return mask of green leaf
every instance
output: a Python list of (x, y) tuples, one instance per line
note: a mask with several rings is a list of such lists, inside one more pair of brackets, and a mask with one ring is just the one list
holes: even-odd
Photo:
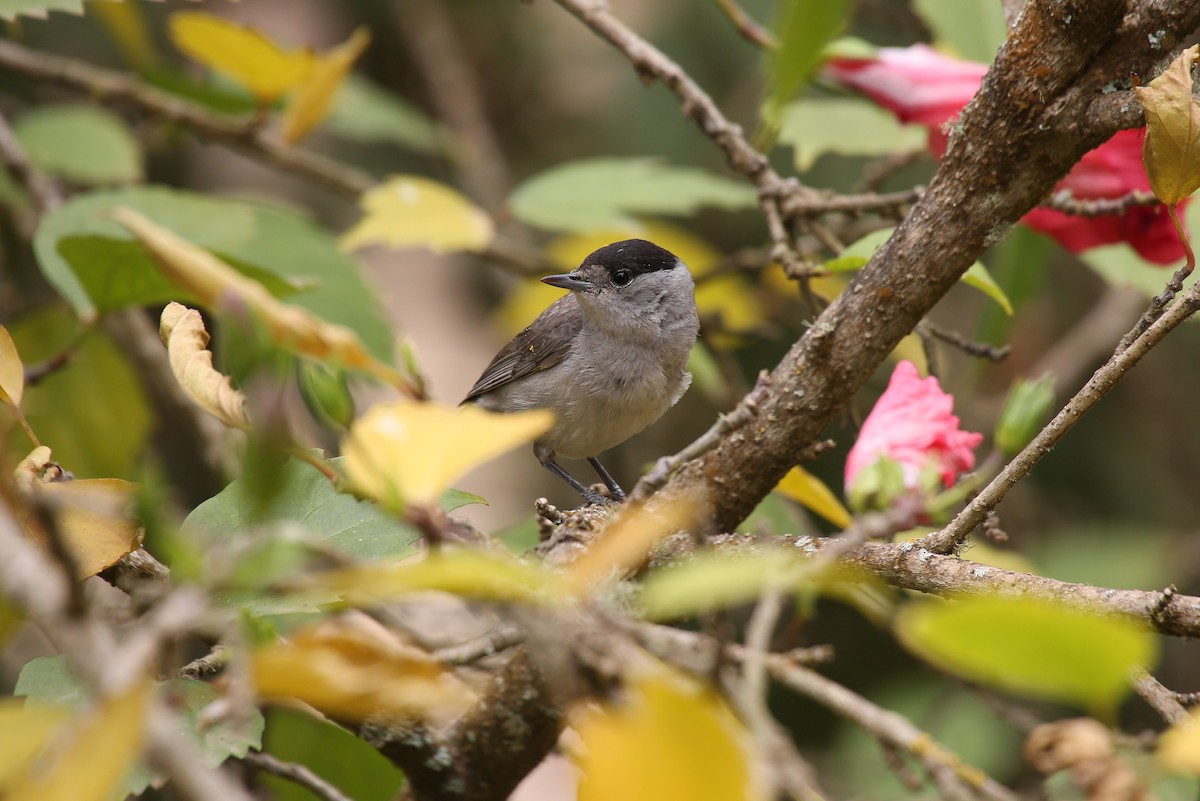
[[(251, 706), (214, 719), (202, 718), (203, 710), (224, 697), (212, 684), (188, 679), (174, 679), (160, 684), (159, 688), (173, 711), (176, 731), (197, 746), (205, 766), (215, 769), (231, 757), (243, 757), (251, 750), (261, 747), (264, 724), (262, 712)], [(126, 795), (136, 795), (151, 787), (159, 788), (164, 785), (168, 777), (160, 771), (143, 763), (127, 780), (124, 789)]]
[(882, 246), (892, 235), (894, 228), (888, 228), (869, 233), (849, 245), (839, 256), (824, 263), (824, 269), (833, 273), (849, 272), (858, 270), (865, 266), (878, 248)]
[(13, 124), (14, 131), (32, 162), (46, 172), (80, 184), (94, 185), (133, 182), (141, 180), (143, 173), (141, 153), (137, 143), (121, 118), (98, 105), (43, 105), (22, 115)]
[(1001, 4), (990, 0), (914, 0), (914, 9), (933, 33), (937, 44), (947, 45), (963, 58), (981, 63), (989, 63), (994, 60), (996, 53), (1007, 37), (1007, 28)]
[(440, 502), (441, 508), (447, 513), (468, 505), (489, 505), (486, 499), (476, 494), (451, 488), (443, 492)]
[(209, 75), (203, 82), (197, 81), (192, 74), (186, 74), (172, 68), (156, 67), (141, 74), (142, 79), (151, 85), (182, 98), (196, 102), (212, 110), (229, 115), (252, 115), (259, 108), (253, 96), (245, 89), (231, 80), (214, 73)]
[(13, 691), (14, 695), (58, 705), (76, 705), (84, 702), (90, 697), (86, 688), (70, 671), (65, 656), (37, 656), (22, 667)]
[(1040, 600), (1021, 598), (986, 597), (947, 602), (916, 602), (902, 609), (897, 620), (897, 633), (908, 648), (938, 666), (967, 679), (1031, 697), (1081, 705), (1098, 715), (1110, 717), (1129, 688), (1130, 671), (1139, 666), (1154, 667), (1160, 649), (1153, 633), (1137, 628), (1129, 621), (1100, 617)]
[[(280, 472), (277, 492), (263, 503), (263, 499), (250, 491), (243, 479), (236, 479), (218, 494), (196, 507), (184, 522), (184, 526), (205, 532), (215, 541), (233, 541), (243, 536), (241, 530), (249, 526), (285, 521), (300, 523), (318, 536), (318, 541), (359, 559), (396, 558), (411, 553), (420, 535), (418, 531), (371, 502), (359, 500), (346, 493), (338, 492), (324, 475), (313, 466), (297, 460), (289, 460)], [(450, 489), (442, 495), (441, 506), (447, 512), (471, 504), (486, 504), (485, 499), (471, 493)], [(329, 461), (336, 467), (343, 461), (340, 457)]]
[(210, 197), (161, 187), (142, 187), (130, 189), (94, 192), (76, 197), (43, 219), (34, 240), (35, 255), (44, 274), (83, 319), (91, 320), (96, 314), (132, 304), (187, 298), (164, 281), (151, 257), (141, 249), (127, 229), (102, 215), (115, 206), (129, 206), (191, 242), (206, 248), (258, 280), (265, 273), (276, 278), (267, 288), (287, 292), (287, 302), (306, 308), (329, 322), (339, 323), (355, 330), (373, 355), (390, 362), (393, 336), (373, 292), (363, 283), (353, 259), (339, 250), (335, 237), (299, 214), (263, 204)]
[(801, 172), (809, 170), (821, 155), (832, 153), (848, 156), (878, 156), (904, 151), (925, 150), (928, 135), (922, 127), (900, 124), (891, 113), (875, 105), (856, 98), (805, 98), (789, 104), (782, 110), (779, 142), (793, 147), (796, 169)]
[(774, 28), (778, 45), (771, 57), (767, 79), (768, 89), (763, 116), (768, 126), (775, 127), (784, 104), (811, 80), (823, 60), (825, 47), (846, 28), (853, 0), (781, 0)]
[(19, 16), (27, 16), (46, 20), (49, 11), (60, 11), (79, 15), (83, 13), (83, 0), (0, 0), (0, 19), (12, 20)]
[[(70, 346), (72, 357), (65, 366), (25, 389), (22, 406), (29, 424), (43, 442), (52, 448), (54, 458), (81, 478), (132, 478), (151, 427), (151, 414), (139, 379), (126, 357), (104, 332), (92, 329), (75, 343), (77, 323), (63, 304), (48, 305), (10, 321), (7, 326), (26, 365), (35, 364), (58, 354)], [(27, 453), (30, 443), (20, 434), (9, 437), (9, 453)]]
[[(823, 265), (826, 270), (833, 273), (855, 271), (865, 266), (878, 248), (889, 239), (894, 230), (889, 228), (875, 231), (854, 242), (837, 257), (828, 261)], [(994, 301), (1011, 317), (1013, 311), (1013, 307), (1005, 292), (993, 278), (983, 263), (976, 261), (960, 279), (964, 283), (982, 292)]]
[[(404, 782), (403, 774), (374, 748), (342, 727), (302, 710), (270, 705), (266, 712), (266, 733), (264, 739), (264, 750), (287, 762), (301, 764), (342, 790), (346, 797), (361, 801), (387, 801), (397, 797)], [(316, 801), (316, 797), (295, 782), (263, 774), (262, 780), (276, 801)]]
[(396, 96), (363, 77), (351, 74), (342, 85), (336, 97), (331, 111), (324, 123), (326, 129), (348, 139), (364, 142), (386, 142), (420, 153), (436, 154), (443, 149), (442, 134), (437, 125), (420, 111)]
[(569, 163), (537, 175), (518, 186), (509, 198), (511, 213), (526, 223), (550, 230), (585, 231), (608, 227), (636, 226), (636, 215), (687, 215), (706, 205), (734, 211), (755, 207), (757, 194), (749, 185), (696, 168), (669, 165), (649, 158), (600, 158)]
[(961, 278), (962, 282), (978, 290), (997, 303), (1006, 314), (1011, 316), (1014, 310), (1004, 291), (995, 280), (982, 262), (976, 261)]
[[(258, 748), (261, 744), (264, 722), (261, 712), (252, 707), (213, 720), (201, 719), (202, 711), (223, 696), (213, 685), (191, 679), (175, 679), (157, 684), (158, 692), (165, 696), (173, 713), (177, 732), (197, 745), (205, 766), (216, 768), (231, 756), (242, 757), (252, 748)], [(76, 706), (86, 702), (90, 696), (83, 684), (71, 673), (64, 656), (46, 656), (33, 659), (22, 668), (13, 694), (49, 704)], [(143, 764), (126, 779), (119, 798), (139, 794), (149, 787), (162, 787), (167, 776)]]
[(649, 574), (643, 583), (642, 603), (646, 616), (652, 619), (671, 619), (714, 610), (752, 601), (768, 588), (793, 586), (803, 574), (803, 563), (783, 558), (778, 551), (733, 555), (704, 551), (696, 554), (687, 561)]
[(323, 474), (307, 463), (291, 460), (284, 467), (279, 477), (279, 490), (265, 502), (239, 478), (215, 496), (197, 506), (184, 522), (185, 528), (203, 531), (214, 540), (232, 541), (241, 536), (241, 530), (248, 526), (283, 521), (299, 522), (317, 535), (319, 541), (360, 558), (398, 557), (413, 552), (413, 543), (421, 537), (418, 531), (372, 503), (337, 491)]

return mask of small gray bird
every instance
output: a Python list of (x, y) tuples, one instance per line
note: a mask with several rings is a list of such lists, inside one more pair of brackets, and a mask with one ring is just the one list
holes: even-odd
[(630, 238), (593, 251), (572, 273), (544, 277), (542, 282), (569, 290), (495, 356), (464, 400), (495, 411), (508, 412), (547, 408), (555, 414), (555, 425), (533, 445), (537, 460), (593, 504), (611, 501), (583, 484), (556, 463), (556, 456), (587, 459), (617, 501), (624, 500), (624, 492), (595, 456), (627, 439), (661, 417), (688, 389), (692, 376), (684, 369), (699, 329), (693, 280), (687, 266), (676, 256), (651, 242)]

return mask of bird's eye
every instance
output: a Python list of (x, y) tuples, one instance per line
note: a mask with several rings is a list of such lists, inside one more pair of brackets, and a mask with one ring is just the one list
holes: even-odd
[(617, 286), (624, 286), (631, 282), (633, 276), (631, 271), (627, 269), (620, 269), (612, 274), (612, 282)]

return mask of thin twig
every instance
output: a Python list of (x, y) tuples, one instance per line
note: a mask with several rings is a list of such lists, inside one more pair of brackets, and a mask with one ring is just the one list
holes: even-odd
[(957, 790), (970, 789), (969, 795), (996, 801), (1016, 801), (1017, 795), (979, 770), (967, 764), (955, 753), (939, 743), (900, 714), (881, 708), (860, 695), (812, 670), (795, 664), (778, 654), (768, 657), (768, 668), (772, 676), (787, 688), (807, 696), (861, 727), (883, 742), (901, 749), (919, 760), (944, 789)]
[(29, 161), (22, 145), (5, 117), (0, 114), (0, 157), (15, 179), (29, 191), (42, 213), (53, 210), (63, 203), (64, 195), (60, 188), (44, 173)]
[(906, 207), (916, 202), (923, 194), (926, 189), (922, 186), (916, 186), (910, 189), (887, 193), (869, 193), (840, 195), (836, 194), (809, 197), (792, 195), (783, 202), (783, 209), (787, 215), (800, 218), (815, 217), (831, 213), (862, 214), (873, 212), (881, 212), (902, 217)]
[(969, 355), (995, 362), (1003, 361), (1011, 352), (1011, 345), (996, 346), (968, 339), (958, 332), (941, 326), (927, 319), (919, 324), (918, 328), (926, 331), (932, 336), (959, 349)]
[(674, 456), (660, 458), (651, 472), (640, 480), (629, 495), (632, 502), (645, 499), (666, 483), (670, 476), (684, 464), (706, 453), (717, 445), (724, 434), (746, 425), (756, 416), (758, 407), (769, 394), (769, 383), (766, 371), (762, 371), (753, 390), (745, 396), (733, 411), (719, 416), (717, 422), (704, 434)]
[(1115, 386), (1118, 381), (1173, 329), (1200, 309), (1200, 285), (1193, 285), (1152, 325), (1124, 350), (1113, 355), (1018, 455), (942, 530), (926, 537), (918, 544), (933, 553), (947, 553), (959, 546), (1007, 494), (1074, 425), (1088, 411)]
[(305, 788), (324, 801), (354, 801), (349, 796), (304, 765), (281, 760), (271, 754), (259, 751), (249, 751), (240, 761), (257, 769), (288, 780)]
[(775, 38), (767, 28), (759, 23), (734, 0), (714, 0), (719, 8), (724, 12), (740, 35), (752, 44), (764, 50), (773, 50), (778, 47)]
[(512, 184), (503, 149), (487, 115), (484, 93), (467, 56), (470, 51), (458, 35), (447, 7), (441, 0), (410, 0), (394, 5), (397, 32), (403, 39), (429, 89), (429, 96), (441, 119), (455, 134), (451, 155), (459, 166), (459, 173), (464, 183), (494, 215), (503, 210)]

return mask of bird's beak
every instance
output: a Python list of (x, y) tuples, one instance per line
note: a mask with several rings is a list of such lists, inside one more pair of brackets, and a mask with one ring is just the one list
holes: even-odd
[(552, 286), (573, 291), (585, 291), (593, 289), (595, 285), (591, 282), (580, 278), (575, 274), (562, 274), (546, 276), (541, 279), (542, 282)]

